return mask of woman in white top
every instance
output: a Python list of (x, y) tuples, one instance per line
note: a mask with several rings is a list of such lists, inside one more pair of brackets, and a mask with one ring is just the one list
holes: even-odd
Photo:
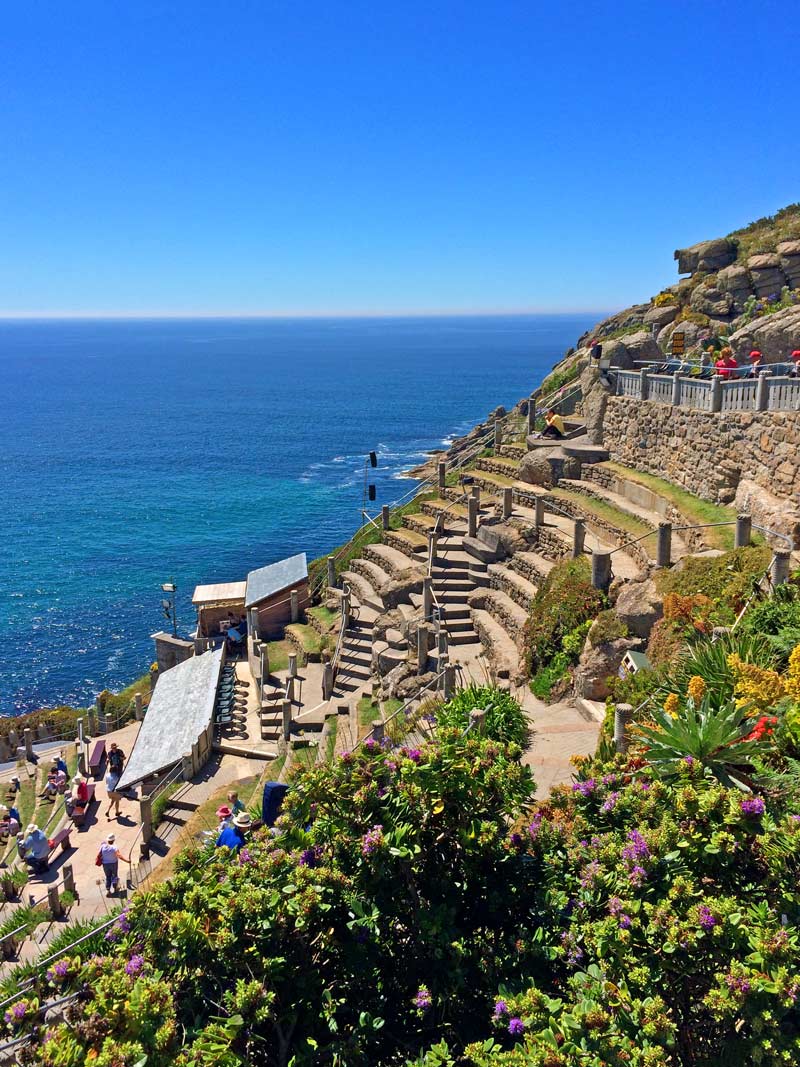
[(119, 889), (118, 865), (120, 860), (130, 864), (130, 860), (122, 855), (115, 843), (115, 836), (112, 832), (100, 845), (99, 854), (106, 880), (106, 896), (110, 897)]

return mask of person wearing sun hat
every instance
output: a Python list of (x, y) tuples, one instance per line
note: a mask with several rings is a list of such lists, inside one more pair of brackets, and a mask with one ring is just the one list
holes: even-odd
[(216, 814), (218, 821), (218, 831), (221, 831), (233, 825), (233, 813), (231, 807), (227, 805), (221, 805), (217, 810)]
[(244, 811), (237, 814), (232, 824), (223, 829), (216, 841), (216, 848), (226, 847), (237, 853), (245, 843), (245, 831), (251, 827), (252, 821), (248, 812)]
[(118, 866), (120, 860), (130, 864), (129, 858), (124, 857), (116, 845), (114, 833), (110, 833), (100, 845), (98, 856), (106, 878), (106, 897), (112, 896), (119, 888)]

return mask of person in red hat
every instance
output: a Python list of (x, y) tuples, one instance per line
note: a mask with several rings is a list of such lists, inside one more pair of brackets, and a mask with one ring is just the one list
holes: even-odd
[(792, 350), (791, 357), (792, 365), (787, 374), (792, 377), (800, 377), (800, 349)]
[(763, 356), (760, 350), (755, 349), (750, 352), (749, 357), (751, 366), (747, 378), (758, 378), (759, 374), (764, 368)]

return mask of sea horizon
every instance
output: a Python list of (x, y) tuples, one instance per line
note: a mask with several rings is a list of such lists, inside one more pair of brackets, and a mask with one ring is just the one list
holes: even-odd
[(510, 407), (532, 391), (577, 337), (596, 322), (599, 313), (586, 314), (281, 318), (0, 320), (0, 375), (5, 385), (0, 406), (0, 445), (7, 460), (0, 483), (6, 505), (0, 516), (0, 715), (67, 703), (85, 707), (102, 688), (119, 689), (144, 672), (154, 657), (150, 634), (161, 627), (160, 582), (177, 581), (179, 632), (192, 630), (191, 592), (196, 584), (242, 579), (249, 569), (304, 550), (311, 560), (345, 541), (359, 525), (366, 453), (377, 451), (375, 511), (411, 489), (406, 472), (501, 405)]

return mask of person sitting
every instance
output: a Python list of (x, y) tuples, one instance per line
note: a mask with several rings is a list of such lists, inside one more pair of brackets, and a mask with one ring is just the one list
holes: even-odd
[(232, 825), (227, 826), (219, 835), (216, 842), (216, 848), (226, 847), (237, 853), (245, 843), (245, 833), (251, 826), (251, 818), (248, 812), (241, 812), (235, 818)]
[(234, 816), (245, 810), (245, 806), (239, 798), (237, 791), (230, 791), (227, 795), (228, 804), (233, 815)]
[(64, 772), (65, 780), (68, 773), (68, 768), (67, 764), (64, 759), (63, 752), (60, 752), (55, 762), (55, 767), (58, 772)]
[(738, 364), (730, 347), (726, 346), (720, 353), (720, 358), (716, 361), (715, 366), (718, 374), (724, 381), (735, 376), (734, 371), (738, 368)]
[(218, 808), (216, 813), (218, 821), (217, 831), (220, 832), (232, 825), (234, 813), (229, 805), (223, 805)]
[(749, 353), (750, 369), (746, 378), (753, 379), (757, 379), (760, 373), (766, 369), (761, 350), (754, 349)]
[(25, 838), (20, 832), (17, 837), (18, 851), (20, 856), (29, 866), (34, 874), (44, 873), (47, 869), (50, 848), (48, 838), (36, 824), (32, 823), (28, 825)]
[(792, 350), (791, 357), (792, 364), (788, 372), (788, 376), (796, 378), (800, 377), (800, 349)]
[(67, 813), (71, 818), (76, 808), (85, 809), (88, 802), (89, 791), (87, 782), (83, 779), (81, 775), (77, 774), (72, 778), (72, 789), (65, 795), (65, 805)]
[(11, 806), (8, 810), (9, 826), (9, 830), (10, 834), (14, 835), (18, 834), (21, 829), (21, 817), (19, 811), (15, 806)]
[(565, 430), (562, 417), (556, 413), (554, 409), (548, 409), (545, 415), (546, 425), (541, 434), (542, 438), (546, 437), (554, 439), (560, 439), (564, 437)]
[(9, 837), (16, 837), (20, 830), (19, 814), (16, 809), (10, 809), (4, 805), (0, 805), (0, 839), (5, 842)]
[(59, 790), (58, 791), (57, 775), (54, 769), (48, 773), (48, 778), (43, 791), (40, 795), (41, 796), (45, 797), (52, 802), (58, 794)]

